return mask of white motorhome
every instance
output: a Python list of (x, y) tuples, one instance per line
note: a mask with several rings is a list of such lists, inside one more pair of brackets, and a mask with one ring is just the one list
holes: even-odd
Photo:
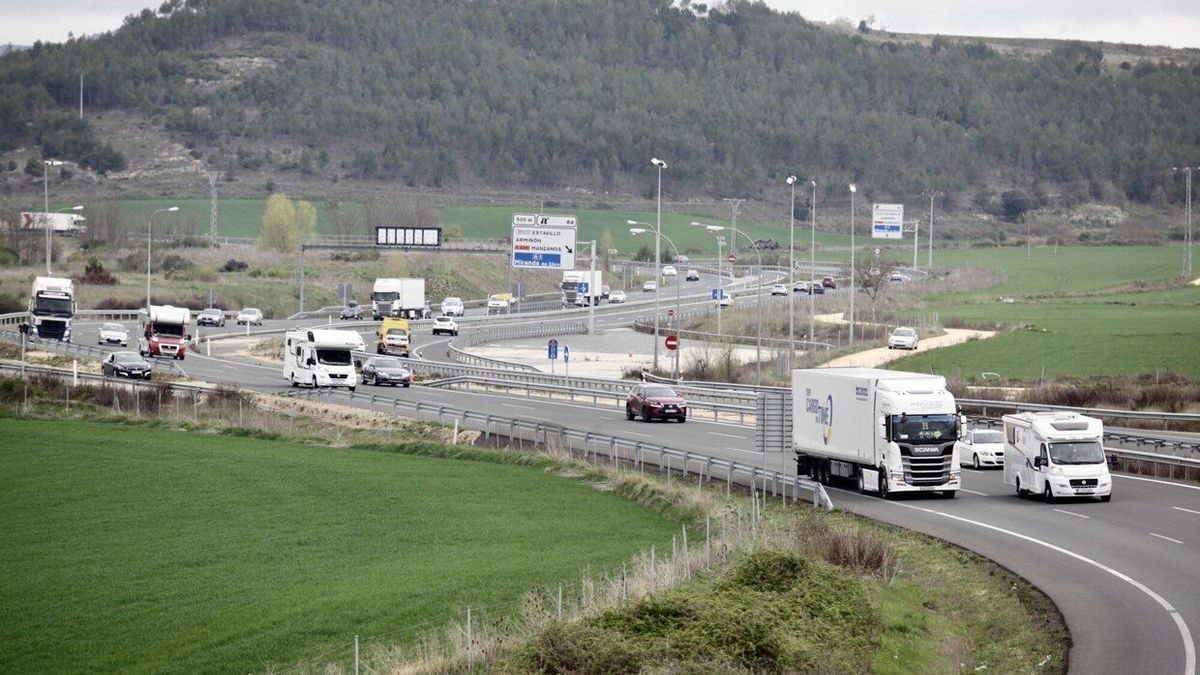
[(30, 324), (30, 334), (39, 338), (69, 341), (71, 336), (71, 321), (76, 309), (73, 281), (68, 278), (36, 277), (33, 283), (29, 302)]
[(1069, 412), (1029, 412), (1003, 416), (1005, 452), (1003, 480), (1021, 495), (1032, 493), (1040, 495), (1049, 503), (1060, 497), (1097, 497), (1106, 502), (1111, 499), (1112, 481), (1103, 447), (1103, 425), (1100, 420)]
[(358, 333), (346, 330), (333, 330), (312, 329), (288, 331), (285, 336), (283, 376), (294, 387), (305, 385), (313, 387), (346, 387), (353, 392), (358, 382), (352, 352), (360, 349), (363, 341)]
[(148, 312), (144, 309), (139, 311), (142, 327), (142, 333), (138, 341), (140, 355), (148, 357), (169, 357), (181, 360), (185, 359), (188, 342), (192, 339), (189, 332), (190, 311), (186, 308), (167, 305), (157, 306), (151, 305)]
[(793, 441), (798, 471), (826, 484), (838, 478), (854, 481), (860, 491), (876, 492), (882, 497), (901, 492), (938, 492), (945, 497), (954, 497), (962, 485), (956, 443), (962, 427), (955, 400), (941, 376), (862, 368), (827, 368), (793, 370)]

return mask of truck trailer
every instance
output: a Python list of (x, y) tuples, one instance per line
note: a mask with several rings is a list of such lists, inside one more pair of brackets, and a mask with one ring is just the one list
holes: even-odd
[(357, 382), (357, 376), (352, 353), (361, 348), (362, 338), (355, 331), (312, 329), (292, 331), (285, 333), (283, 376), (293, 388), (304, 384), (313, 387), (346, 387), (354, 392)]
[(77, 214), (68, 213), (21, 212), (20, 228), (30, 230), (44, 230), (48, 227), (53, 233), (68, 236), (82, 235), (87, 233), (87, 227), (83, 224), (86, 218)]
[(794, 369), (793, 374), (793, 442), (799, 474), (807, 474), (825, 485), (838, 478), (854, 482), (860, 492), (874, 492), (885, 498), (899, 492), (937, 492), (943, 497), (953, 498), (962, 485), (956, 443), (963, 425), (953, 396), (947, 389), (944, 377), (867, 368)]
[(1105, 502), (1111, 499), (1112, 483), (1103, 446), (1103, 424), (1101, 420), (1069, 412), (1027, 412), (1003, 416), (1002, 420), (1004, 431), (1004, 482), (1015, 489), (1018, 495), (1034, 493), (1049, 503), (1060, 497), (1096, 497)]
[(30, 334), (36, 337), (70, 342), (71, 332), (71, 322), (76, 309), (73, 280), (66, 278), (44, 277), (36, 277), (33, 283), (29, 303), (30, 323)]
[(191, 337), (188, 331), (190, 320), (190, 311), (186, 308), (167, 305), (157, 306), (151, 305), (148, 309), (139, 311), (142, 322), (142, 334), (139, 340), (139, 352), (142, 356), (153, 357), (160, 356), (183, 360), (185, 357), (187, 344)]
[(602, 298), (602, 271), (574, 270), (564, 271), (560, 288), (563, 309), (573, 306), (599, 305)]
[(386, 317), (394, 317), (412, 319), (428, 318), (431, 313), (425, 298), (425, 280), (416, 278), (377, 278), (371, 296), (374, 320), (380, 320)]

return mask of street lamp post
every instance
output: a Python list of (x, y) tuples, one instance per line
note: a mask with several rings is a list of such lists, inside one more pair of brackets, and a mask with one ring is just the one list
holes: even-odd
[[(762, 322), (762, 308), (763, 304), (762, 295), (762, 263), (761, 250), (758, 244), (743, 232), (735, 231), (735, 235), (739, 234), (745, 238), (755, 250), (758, 258), (759, 277), (756, 282), (757, 327), (756, 348), (756, 374), (757, 384), (761, 386), (762, 374), (761, 368)], [(724, 226), (707, 225), (706, 229), (713, 232), (719, 232), (726, 229)]]
[[(680, 313), (681, 301), (680, 291), (681, 286), (677, 275), (675, 284), (676, 288), (676, 296), (674, 320), (679, 321), (681, 317)], [(673, 377), (679, 378), (679, 349), (677, 348), (674, 355), (674, 360)], [(659, 234), (657, 235), (667, 241), (670, 245), (675, 254), (677, 260), (679, 256), (679, 250), (672, 240), (665, 235)], [(630, 228), (631, 234), (636, 235), (647, 233), (647, 230), (643, 228)], [(656, 329), (655, 341), (657, 342), (658, 338)], [(657, 297), (657, 288), (656, 290), (656, 299)]]
[(794, 324), (795, 304), (793, 295), (794, 291), (795, 262), (794, 257), (794, 236), (795, 220), (794, 216), (795, 204), (795, 185), (797, 181), (797, 176), (789, 175), (786, 180), (791, 189), (789, 220), (789, 268), (787, 296), (789, 300), (789, 360), (788, 365), (790, 369), (795, 358), (794, 337)]
[(653, 369), (657, 371), (659, 363), (659, 349), (658, 345), (659, 325), (660, 318), (659, 291), (658, 287), (662, 278), (661, 269), (660, 243), (661, 237), (661, 219), (662, 203), (661, 182), (662, 170), (668, 166), (663, 160), (655, 157), (650, 161), (657, 169), (657, 209), (655, 235), (655, 287), (654, 338)]
[(855, 184), (850, 184), (849, 188), (851, 195), (850, 232), (851, 253), (850, 262), (850, 306), (849, 304), (850, 321), (849, 345), (853, 346), (854, 341), (855, 321), (855, 284), (856, 280), (855, 261), (855, 242), (854, 209), (855, 194), (857, 189)]
[[(815, 227), (816, 193), (817, 185), (815, 180), (809, 180), (812, 188), (811, 225), (810, 254), (810, 284), (809, 288), (810, 306), (810, 320), (809, 343), (815, 342), (815, 296), (813, 289), (815, 283)], [(812, 350), (812, 344), (808, 349)]]
[(152, 212), (149, 219), (147, 234), (147, 261), (146, 284), (146, 303), (147, 313), (149, 313), (151, 304), (151, 256), (152, 226), (155, 214), (166, 212), (175, 212), (180, 209), (176, 206), (167, 208), (159, 209)]
[(51, 225), (49, 221), (48, 194), (48, 177), (51, 167), (61, 166), (64, 162), (57, 160), (44, 160), (43, 172), (44, 182), (44, 200), (43, 223), (45, 230), (45, 254), (46, 274), (51, 276)]

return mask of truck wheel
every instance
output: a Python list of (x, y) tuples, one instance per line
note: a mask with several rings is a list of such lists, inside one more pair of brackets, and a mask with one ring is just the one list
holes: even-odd
[(857, 473), (857, 491), (859, 494), (863, 494), (866, 492), (866, 488), (863, 474), (861, 468)]
[(879, 494), (880, 498), (886, 500), (890, 499), (890, 492), (888, 486), (888, 481), (886, 475), (881, 472), (879, 482)]

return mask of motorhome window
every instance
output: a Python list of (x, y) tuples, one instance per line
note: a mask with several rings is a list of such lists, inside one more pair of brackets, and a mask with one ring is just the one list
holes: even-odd
[(71, 316), (71, 301), (67, 299), (39, 296), (36, 299), (33, 313), (39, 315), (56, 315)]
[(186, 326), (182, 324), (172, 324), (157, 322), (153, 324), (153, 332), (158, 335), (166, 336), (181, 337), (185, 335)]
[(1105, 457), (1101, 443), (1093, 441), (1079, 441), (1075, 442), (1061, 442), (1051, 443), (1049, 453), (1053, 463), (1066, 465), (1071, 464), (1097, 464), (1105, 462)]
[(372, 300), (389, 302), (397, 300), (399, 296), (399, 292), (375, 292), (371, 295)]
[(956, 415), (929, 415), (921, 416), (914, 415), (910, 416), (892, 416), (892, 441), (921, 442), (941, 442), (957, 440), (958, 419)]
[(1016, 427), (1009, 426), (1007, 429), (1008, 439), (1008, 443), (1016, 445)]
[(991, 443), (1002, 443), (1004, 439), (1002, 434), (998, 431), (976, 431), (974, 434), (974, 443), (978, 444)]
[(316, 352), (318, 362), (323, 365), (346, 366), (352, 363), (350, 351), (342, 349), (317, 349)]

